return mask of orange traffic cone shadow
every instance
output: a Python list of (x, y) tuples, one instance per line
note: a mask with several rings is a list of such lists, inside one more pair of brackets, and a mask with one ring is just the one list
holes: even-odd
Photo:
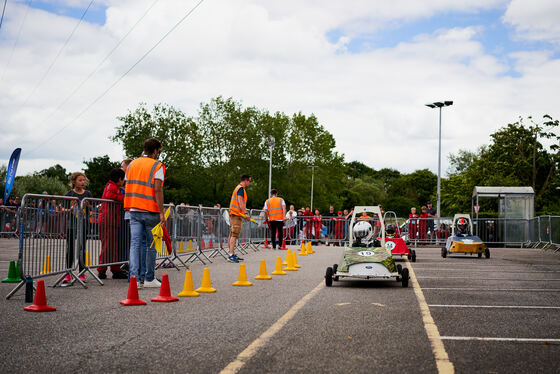
[(160, 289), (160, 295), (151, 299), (152, 302), (174, 302), (179, 300), (177, 297), (171, 296), (170, 286), (168, 276), (168, 274), (163, 274)]
[(216, 292), (216, 289), (212, 288), (211, 283), (209, 269), (204, 267), (202, 280), (201, 285), (201, 287), (195, 290), (196, 292), (203, 293), (212, 293)]
[(184, 286), (183, 289), (177, 296), (182, 297), (195, 297), (199, 296), (199, 293), (195, 291), (194, 290), (192, 276), (192, 272), (188, 269), (185, 274)]
[(292, 261), (295, 268), (301, 268), (301, 267), (297, 262), (297, 254), (294, 250), (294, 252), (292, 252), (292, 260), (294, 261)]
[(287, 275), (287, 274), (282, 268), (282, 262), (281, 257), (277, 257), (275, 271), (270, 274), (275, 275)]
[(259, 275), (255, 277), (255, 279), (260, 280), (269, 280), (273, 278), (271, 276), (267, 274), (266, 263), (264, 259), (263, 258), (260, 263)]
[(247, 280), (246, 269), (245, 264), (240, 264), (240, 268), (238, 278), (238, 280), (231, 285), (235, 286), (251, 286), (254, 284)]
[(127, 295), (127, 298), (119, 302), (123, 305), (125, 306), (142, 305), (147, 305), (146, 301), (139, 299), (137, 284), (136, 277), (132, 276), (129, 281), (129, 287)]
[(24, 311), (35, 312), (47, 312), (56, 311), (56, 308), (48, 305), (47, 303), (44, 282), (44, 280), (38, 280), (36, 293), (34, 299), (33, 304), (24, 308)]

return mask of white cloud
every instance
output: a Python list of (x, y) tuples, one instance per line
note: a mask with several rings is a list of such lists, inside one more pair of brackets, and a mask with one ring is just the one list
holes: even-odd
[[(555, 97), (560, 77), (559, 61), (547, 52), (519, 52), (510, 56), (520, 77), (507, 76), (510, 67), (487, 53), (477, 37), (484, 29), (478, 26), (444, 29), (403, 42), (392, 48), (373, 49), (359, 54), (346, 53), (345, 48), (352, 36), (365, 31), (370, 32), (390, 22), (426, 17), (445, 11), (475, 12), (500, 5), (503, 1), (438, 1), (426, 2), (408, 1), (343, 3), (338, 1), (305, 1), (263, 2), (251, 0), (205, 2), (156, 49), (104, 97), (75, 121), (70, 122), (112, 84), (176, 22), (197, 2), (192, 0), (159, 2), (92, 79), (59, 111), (51, 115), (54, 108), (83, 80), (139, 18), (152, 1), (109, 1), (105, 26), (83, 24), (45, 81), (24, 107), (23, 103), (77, 21), (31, 9), (19, 44), (0, 84), (5, 90), (0, 99), (0, 128), (8, 145), (1, 154), (6, 161), (13, 147), (23, 147), (21, 170), (28, 173), (59, 162), (70, 170), (82, 168), (82, 160), (105, 154), (117, 159), (122, 156), (119, 147), (108, 140), (118, 122), (115, 118), (138, 106), (139, 102), (172, 104), (191, 115), (195, 114), (199, 104), (219, 95), (272, 111), (315, 113), (323, 125), (336, 136), (338, 151), (345, 154), (348, 161), (359, 160), (376, 168), (391, 167), (404, 171), (437, 167), (437, 112), (423, 105), (438, 100), (454, 100), (456, 104), (443, 110), (443, 170), (447, 169), (446, 155), (461, 148), (473, 149), (489, 141), (488, 135), (502, 125), (516, 120), (519, 115), (541, 116), (544, 112), (560, 119)], [(9, 53), (24, 11), (23, 6), (13, 6), (4, 28), (6, 39), (0, 40), (0, 56)], [(343, 35), (332, 44), (325, 35), (332, 29), (344, 30)], [(68, 128), (44, 145), (45, 140), (68, 124)]]
[(556, 0), (533, 0), (529, 1), (517, 0), (512, 0), (503, 18), (504, 22), (510, 24), (515, 27), (519, 37), (530, 40), (538, 40), (551, 41), (556, 43), (560, 43), (560, 2)]

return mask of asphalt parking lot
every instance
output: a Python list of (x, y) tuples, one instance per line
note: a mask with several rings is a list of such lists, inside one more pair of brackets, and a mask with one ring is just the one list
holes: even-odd
[[(127, 294), (128, 281), (107, 279), (102, 287), (89, 278), (88, 287), (46, 288), (48, 303), (58, 309), (52, 313), (23, 313), (24, 295), (21, 291), (9, 300), (4, 299), (14, 284), (1, 284), (0, 357), (3, 373), (52, 372), (232, 373), (316, 373), (428, 372), (489, 373), (534, 372), (555, 373), (560, 371), (560, 255), (535, 249), (492, 249), (491, 258), (455, 257), (441, 258), (439, 248), (418, 248), (418, 262), (402, 264), (413, 268), (415, 280), (405, 290), (395, 281), (337, 282), (330, 288), (324, 287), (325, 268), (340, 260), (341, 248), (320, 246), (313, 255), (299, 258), (300, 270), (265, 281), (255, 281), (261, 259), (265, 259), (269, 275), (278, 256), (284, 257), (284, 251), (261, 250), (245, 256), (248, 278), (255, 284), (250, 287), (233, 287), (240, 266), (218, 259), (208, 266), (216, 292), (167, 304), (149, 302), (160, 290), (140, 289), (140, 295), (149, 305), (138, 307), (123, 307), (119, 303)], [(0, 275), (6, 277), (9, 261), (17, 257), (17, 241), (2, 239), (0, 243)], [(157, 272), (158, 276), (169, 274), (172, 293), (177, 294), (183, 286), (184, 270), (164, 269)], [(200, 284), (204, 266), (199, 262), (190, 265), (196, 289)], [(426, 310), (434, 325), (427, 326)], [(47, 285), (53, 285), (55, 277), (45, 279)], [(446, 356), (450, 365), (439, 365)]]

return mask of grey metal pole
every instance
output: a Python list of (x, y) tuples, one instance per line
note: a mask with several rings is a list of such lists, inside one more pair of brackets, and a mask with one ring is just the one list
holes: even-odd
[(438, 152), (438, 166), (437, 187), (437, 213), (436, 213), (439, 220), (440, 214), (440, 210), (441, 198), (440, 194), (441, 188), (441, 118), (442, 108), (440, 105), (439, 110), (439, 131)]
[(272, 156), (273, 146), (268, 147), (270, 148), (269, 167), (269, 177), (268, 186), (267, 199), (268, 199), (271, 189), (271, 185), (272, 167)]
[(312, 212), (313, 210), (313, 194), (314, 176), (314, 171), (315, 165), (313, 165), (312, 168), (312, 173), (311, 190), (311, 199), (310, 208)]

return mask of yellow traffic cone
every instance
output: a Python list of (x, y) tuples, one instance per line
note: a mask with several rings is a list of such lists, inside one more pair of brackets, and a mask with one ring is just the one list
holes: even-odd
[(240, 268), (239, 273), (238, 280), (231, 285), (235, 286), (251, 286), (254, 284), (247, 280), (246, 269), (245, 264), (240, 264)]
[(282, 265), (287, 266), (288, 264), (288, 260), (291, 256), (291, 250), (289, 249), (288, 248), (286, 254), (286, 258), (282, 263)]
[(187, 251), (194, 251), (192, 240), (189, 240), (188, 242), (188, 246)]
[(212, 293), (216, 292), (216, 289), (212, 288), (211, 283), (210, 277), (210, 273), (208, 268), (204, 268), (202, 280), (201, 287), (195, 290), (196, 292), (203, 293)]
[(312, 245), (310, 241), (308, 242), (307, 243), (306, 247), (306, 251), (308, 254), (312, 254), (316, 252), (312, 249)]
[(287, 266), (283, 269), (286, 271), (297, 271), (297, 268), (294, 266), (293, 257), (291, 253), (288, 253), (287, 256)]
[(183, 253), (187, 252), (185, 250), (183, 241), (180, 241), (179, 245), (179, 249), (178, 249), (177, 253)]
[(87, 250), (85, 253), (85, 265), (86, 267), (90, 267), (91, 265), (91, 260), (89, 254), (89, 253)]
[(301, 267), (297, 262), (297, 254), (296, 252), (292, 252), (292, 254), (293, 264), (295, 268), (301, 268)]
[(304, 242), (302, 240), (301, 245), (300, 252), (300, 256), (307, 256), (307, 253)]
[(180, 297), (195, 297), (200, 296), (198, 292), (194, 291), (193, 287), (192, 272), (188, 269), (185, 274), (184, 286), (182, 291), (177, 295)]
[(46, 256), (45, 257), (43, 267), (43, 271), (39, 274), (46, 274), (51, 272), (51, 265), (50, 256), (48, 255)]
[(275, 271), (270, 274), (275, 275), (287, 275), (287, 273), (282, 270), (282, 262), (281, 257), (277, 257)]
[(263, 258), (260, 263), (259, 275), (255, 277), (255, 279), (260, 280), (269, 280), (273, 278), (271, 276), (267, 274), (266, 263), (264, 259)]

